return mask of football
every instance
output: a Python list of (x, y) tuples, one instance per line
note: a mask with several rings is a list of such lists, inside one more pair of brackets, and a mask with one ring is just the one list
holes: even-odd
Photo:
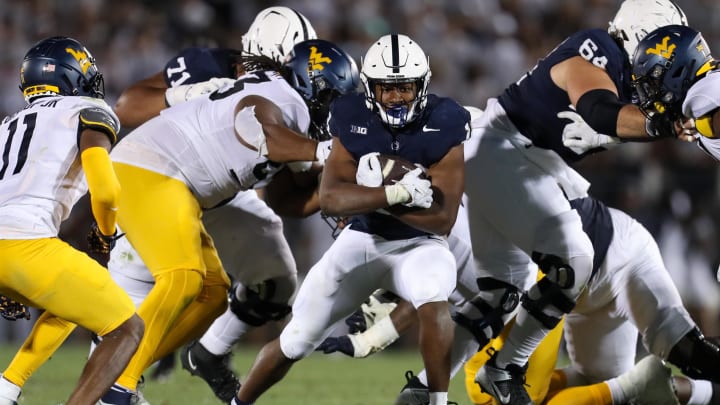
[[(383, 180), (383, 185), (390, 185), (395, 184), (398, 180), (402, 179), (405, 174), (420, 166), (418, 166), (406, 159), (398, 156), (392, 155), (380, 154), (378, 157), (382, 170)], [(424, 169), (423, 170), (423, 174), (419, 177), (424, 178), (428, 178)]]

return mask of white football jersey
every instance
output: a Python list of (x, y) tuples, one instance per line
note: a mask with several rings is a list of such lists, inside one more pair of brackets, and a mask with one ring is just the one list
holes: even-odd
[(5, 118), (0, 126), (0, 149), (2, 156), (0, 163), (0, 239), (30, 239), (57, 236), (61, 222), (66, 219), (76, 201), (88, 191), (79, 156), (79, 112), (86, 108), (102, 108), (117, 120), (116, 116), (105, 101), (93, 98), (56, 96), (40, 98), (14, 114)]
[[(683, 104), (683, 115), (697, 119), (702, 117), (720, 106), (720, 72), (711, 72), (705, 77), (701, 79), (690, 88)], [(699, 143), (702, 149), (712, 156), (716, 160), (720, 161), (720, 139), (710, 138), (699, 136)]]
[(126, 136), (112, 152), (112, 160), (136, 166), (181, 180), (188, 185), (204, 208), (209, 208), (231, 198), (239, 191), (264, 186), (282, 166), (269, 160), (243, 145), (239, 140), (234, 127), (236, 105), (242, 98), (252, 95), (259, 95), (269, 100), (281, 109), (286, 126), (300, 133), (307, 133), (310, 117), (304, 100), (278, 73), (270, 71), (259, 71), (242, 76), (231, 86), (226, 86), (218, 91), (163, 110), (160, 116), (145, 123)]

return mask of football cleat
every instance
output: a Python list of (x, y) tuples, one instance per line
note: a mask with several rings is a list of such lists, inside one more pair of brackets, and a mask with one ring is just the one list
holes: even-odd
[(122, 387), (116, 384), (114, 384), (100, 399), (95, 405), (133, 405), (137, 400), (137, 395), (132, 391)]
[(181, 362), (183, 367), (193, 375), (201, 378), (207, 383), (218, 398), (227, 403), (231, 401), (235, 396), (241, 385), (239, 380), (230, 368), (231, 353), (220, 356), (211, 353), (200, 344), (199, 342), (195, 341), (183, 349), (181, 355)]
[(405, 386), (401, 390), (393, 405), (423, 405), (429, 403), (429, 392), (428, 387), (421, 383), (418, 377), (414, 375), (412, 371), (408, 370), (405, 374), (406, 382)]
[(672, 382), (671, 370), (665, 366), (660, 359), (653, 355), (649, 355), (641, 360), (631, 369), (618, 377), (617, 381), (626, 396), (626, 400), (635, 405), (680, 405), (675, 393)]
[(477, 373), (475, 377), (475, 382), (480, 385), (481, 390), (493, 396), (501, 405), (533, 405), (533, 401), (530, 398), (525, 388), (525, 373), (527, 369), (527, 365), (522, 367), (514, 364), (509, 364), (503, 369), (496, 366), (495, 361), (497, 351), (490, 359)]

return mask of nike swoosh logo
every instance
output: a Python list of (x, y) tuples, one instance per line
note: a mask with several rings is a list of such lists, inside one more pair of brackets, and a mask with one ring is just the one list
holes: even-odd
[(189, 350), (187, 354), (188, 364), (192, 370), (197, 370), (197, 368), (196, 364), (194, 364), (192, 360), (192, 356), (190, 352)]
[(430, 128), (426, 126), (428, 125), (424, 125), (422, 129), (423, 132), (431, 132), (440, 131), (440, 129), (436, 128)]

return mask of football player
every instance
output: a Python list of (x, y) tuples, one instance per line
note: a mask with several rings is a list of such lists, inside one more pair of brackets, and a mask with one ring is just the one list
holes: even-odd
[[(447, 301), (455, 285), (456, 265), (445, 238), (454, 223), (462, 194), (463, 178), (463, 142), (468, 136), (469, 113), (452, 100), (427, 94), (431, 74), (427, 57), (419, 45), (405, 35), (394, 34), (381, 37), (368, 49), (362, 64), (361, 77), (366, 93), (339, 97), (333, 104), (329, 124), (333, 139), (332, 152), (326, 162), (320, 187), (320, 201), (323, 212), (330, 216), (353, 217), (326, 253), (311, 269), (300, 288), (293, 306), (293, 317), (279, 337), (263, 347), (233, 402), (237, 405), (253, 403), (269, 388), (283, 378), (293, 363), (309, 355), (329, 335), (335, 323), (347, 317), (377, 288), (384, 288), (411, 302), (417, 310), (421, 325), (420, 350), (428, 370), (430, 405), (446, 404), (450, 370), (450, 348), (453, 336)], [(379, 168), (378, 153), (395, 155), (428, 168), (429, 181), (420, 167), (408, 172), (394, 184), (383, 185), (383, 175)]]
[[(14, 363), (25, 364), (35, 351), (54, 345), (55, 341), (43, 338), (46, 330), (77, 324), (105, 338), (87, 362), (79, 381), (66, 404), (94, 404), (121, 373), (137, 348), (143, 333), (143, 321), (135, 312), (135, 307), (126, 293), (112, 281), (105, 268), (85, 254), (76, 250), (57, 237), (60, 225), (80, 197), (89, 190), (95, 224), (91, 232), (91, 245), (108, 253), (117, 237), (116, 222), (121, 190), (107, 153), (116, 142), (119, 125), (117, 117), (105, 102), (103, 78), (90, 52), (77, 40), (66, 37), (51, 37), (36, 43), (25, 55), (20, 72), (20, 88), (27, 102), (25, 109), (5, 118), (0, 126), (0, 141), (4, 151), (0, 176), (0, 293), (22, 302), (45, 310), (36, 323), (32, 333), (15, 356)], [(12, 368), (5, 370), (0, 381), (0, 403), (15, 404), (29, 373), (20, 373)]]
[[(668, 360), (684, 371), (698, 378), (717, 378), (718, 349), (704, 339), (682, 304), (680, 297), (662, 261), (657, 245), (645, 228), (623, 212), (610, 208), (591, 198), (570, 201), (582, 219), (583, 227), (593, 243), (595, 255), (602, 258), (587, 289), (581, 295), (577, 306), (566, 318), (564, 330), (571, 363), (567, 369), (556, 371), (552, 387), (548, 387), (555, 364), (562, 328), (556, 327), (543, 341), (531, 359), (527, 377), (530, 397), (537, 403), (541, 403), (550, 389), (553, 394), (560, 392), (553, 403), (567, 403), (568, 396), (583, 404), (623, 403), (638, 399), (656, 404), (677, 402), (669, 383), (669, 375), (658, 360), (648, 359), (633, 368), (638, 330), (648, 351)], [(517, 299), (512, 299), (512, 290), (506, 290), (503, 301), (495, 303), (484, 300), (480, 289), (488, 290), (494, 284), (485, 278), (475, 280), (474, 271), (459, 268), (457, 295), (468, 298), (455, 301), (457, 310), (454, 319), (471, 333), (480, 344), (466, 340), (466, 357), (453, 355), (453, 371), (457, 371), (462, 364), (481, 347), (487, 346), (468, 362), (465, 368), (473, 377), (468, 378), (468, 392), (476, 404), (494, 403), (487, 394), (481, 394), (473, 378), (478, 369), (502, 346), (507, 337), (509, 328), (498, 338), (487, 344), (489, 331), (499, 322), (498, 314), (511, 314)], [(392, 321), (375, 320), (376, 324), (361, 334), (328, 339), (323, 345), (326, 352), (338, 351), (357, 357), (364, 357), (388, 345), (413, 322), (406, 320), (413, 315), (406, 310), (403, 317), (391, 312)], [(396, 401), (396, 405), (419, 405), (428, 402), (425, 372), (417, 376), (407, 375), (408, 381)], [(475, 127), (481, 120), (479, 112), (473, 110), (472, 142), (466, 142), (465, 153), (472, 159), (480, 132)], [(449, 240), (450, 246), (470, 243), (469, 236), (454, 227)], [(559, 391), (566, 386), (586, 385), (616, 377), (603, 388), (599, 386), (583, 390)], [(493, 312), (491, 308), (509, 307), (507, 311)], [(456, 223), (463, 223), (462, 210)], [(462, 345), (455, 345), (455, 351), (461, 351)], [(393, 335), (383, 332), (388, 329), (393, 331)], [(709, 385), (706, 380), (697, 385)]]
[[(528, 261), (532, 259), (547, 275), (525, 293), (515, 323), (503, 348), (478, 372), (477, 381), (503, 404), (530, 404), (531, 400), (523, 385), (525, 370), (529, 357), (542, 339), (571, 309), (604, 258), (596, 254), (572, 200), (587, 198), (589, 183), (569, 165), (602, 148), (580, 148), (563, 142), (563, 128), (581, 118), (599, 133), (612, 137), (616, 142), (665, 138), (694, 139), (683, 127), (693, 125), (661, 113), (646, 117), (640, 109), (631, 103), (630, 58), (639, 39), (657, 27), (675, 23), (686, 24), (685, 16), (677, 6), (668, 0), (625, 0), (608, 30), (593, 29), (577, 32), (562, 42), (516, 83), (511, 84), (499, 97), (489, 99), (480, 125), (479, 144), (476, 156), (468, 161), (466, 191), (470, 199), (469, 207), (472, 236), (474, 251), (480, 270), (515, 286), (528, 279)], [(601, 247), (610, 244), (610, 235), (606, 234), (596, 243)]]
[[(232, 346), (248, 331), (269, 321), (283, 318), (290, 310), (288, 303), (295, 292), (297, 284), (296, 264), (284, 235), (282, 222), (276, 211), (288, 216), (306, 216), (318, 209), (316, 204), (304, 205), (307, 195), (314, 192), (314, 184), (301, 190), (288, 179), (289, 173), (284, 169), (266, 190), (266, 197), (273, 206), (273, 210), (260, 198), (255, 190), (241, 191), (228, 203), (203, 212), (203, 223), (213, 239), (222, 263), (235, 282), (230, 293), (230, 307), (210, 327), (204, 336), (182, 350), (181, 361), (183, 368), (205, 380), (220, 399), (228, 402), (237, 391), (240, 382), (229, 367)], [(279, 62), (284, 61), (296, 43), (317, 38), (313, 27), (303, 15), (288, 7), (271, 7), (259, 12), (243, 38), (243, 51), (213, 48), (187, 48), (170, 60), (163, 71), (136, 83), (122, 93), (115, 107), (123, 125), (137, 125), (157, 115), (168, 105), (178, 104), (215, 90), (224, 83), (236, 79), (241, 55), (262, 55)], [(108, 266), (114, 279), (129, 292), (142, 300), (152, 286), (153, 278), (140, 258), (126, 239), (121, 239), (111, 255)], [(322, 131), (314, 122), (323, 122), (323, 117), (311, 121), (311, 136), (321, 139)], [(313, 89), (308, 81), (303, 90), (308, 100), (313, 98)], [(251, 266), (247, 260), (248, 254), (256, 258)]]
[(306, 137), (311, 119), (309, 111), (329, 103), (335, 95), (354, 90), (357, 83), (357, 69), (351, 57), (333, 44), (320, 40), (309, 40), (296, 45), (286, 63), (287, 69), (272, 59), (261, 56), (243, 57), (244, 74), (236, 81), (204, 96), (168, 108), (130, 133), (112, 153), (113, 164), (122, 186), (120, 197), (125, 206), (117, 218), (126, 236), (154, 277), (154, 285), (137, 311), (147, 322), (145, 338), (125, 371), (101, 402), (115, 404), (128, 403), (143, 371), (152, 363), (185, 343), (200, 337), (214, 319), (226, 310), (229, 280), (222, 267), (212, 240), (200, 219), (202, 211), (220, 206), (234, 197), (238, 191), (264, 186), (284, 167), (283, 163), (316, 161), (318, 141)]

